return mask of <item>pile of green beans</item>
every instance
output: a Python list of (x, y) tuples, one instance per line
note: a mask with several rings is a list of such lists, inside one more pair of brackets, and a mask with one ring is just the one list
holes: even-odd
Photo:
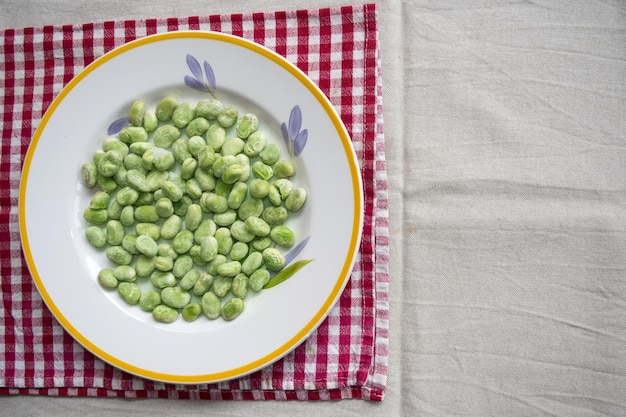
[(291, 213), (299, 211), (308, 197), (304, 188), (296, 187), (290, 178), (297, 172), (291, 159), (281, 159), (281, 151), (259, 128), (259, 120), (255, 114), (242, 114), (212, 97), (195, 103), (181, 102), (168, 95), (158, 102), (154, 111), (147, 110), (143, 100), (136, 100), (129, 109), (128, 124), (114, 137), (106, 138), (91, 160), (82, 165), (82, 183), (95, 191), (82, 215), (87, 222), (86, 239), (94, 247), (104, 251), (112, 266), (101, 269), (97, 278), (103, 288), (116, 291), (125, 302), (150, 313), (158, 322), (171, 323), (181, 317), (186, 321), (192, 321), (203, 315), (209, 319), (232, 320), (242, 313), (248, 291), (259, 292), (270, 279), (270, 271), (280, 271), (285, 265), (284, 251), (294, 245), (296, 235), (286, 224)]

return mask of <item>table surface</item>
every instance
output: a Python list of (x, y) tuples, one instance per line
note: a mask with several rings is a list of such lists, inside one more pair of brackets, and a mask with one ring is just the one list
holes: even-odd
[[(378, 2), (387, 165), (389, 182), (391, 254), (390, 261), (390, 357), (386, 398), (382, 403), (354, 400), (319, 402), (263, 402), (144, 400), (15, 396), (2, 398), (2, 410), (9, 415), (112, 415), (121, 412), (137, 415), (359, 415), (626, 415), (626, 92), (626, 3), (619, 1), (588, 2), (440, 1), (394, 1)], [(347, 0), (302, 1), (264, 0), (250, 4), (241, 0), (194, 2), (171, 0), (90, 2), (84, 1), (1, 0), (0, 29), (96, 21), (296, 9), (364, 3)]]

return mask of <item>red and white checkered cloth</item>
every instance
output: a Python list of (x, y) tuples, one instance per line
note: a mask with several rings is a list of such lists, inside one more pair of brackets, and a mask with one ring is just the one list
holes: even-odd
[[(387, 186), (383, 131), (381, 82), (376, 7), (371, 5), (282, 12), (201, 16), (182, 18), (116, 21), (78, 25), (50, 26), (0, 31), (0, 123), (2, 134), (0, 153), (0, 364), (0, 394), (37, 394), (42, 395), (230, 399), (326, 399), (359, 398), (380, 401), (384, 398), (388, 358), (388, 229)], [(328, 317), (306, 341), (278, 362), (248, 376), (222, 383), (195, 385), (176, 385), (145, 380), (126, 373), (98, 359), (71, 338), (56, 321), (39, 296), (22, 255), (18, 221), (18, 196), (22, 162), (31, 139), (45, 111), (58, 93), (84, 67), (108, 51), (129, 41), (151, 34), (177, 30), (209, 30), (234, 34), (264, 45), (282, 55), (302, 69), (325, 93), (339, 112), (352, 138), (361, 168), (365, 197), (364, 229), (359, 256), (347, 287)]]

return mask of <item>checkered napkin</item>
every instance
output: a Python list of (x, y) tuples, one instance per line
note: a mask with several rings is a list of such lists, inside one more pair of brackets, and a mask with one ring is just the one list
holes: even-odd
[[(386, 169), (384, 151), (381, 80), (376, 12), (376, 5), (281, 12), (201, 16), (183, 18), (113, 21), (80, 25), (50, 26), (0, 31), (0, 123), (2, 134), (0, 167), (0, 394), (37, 394), (42, 395), (230, 399), (326, 399), (359, 398), (381, 401), (385, 392), (388, 352), (388, 224)], [(177, 30), (208, 30), (229, 33), (260, 43), (282, 55), (302, 69), (325, 93), (339, 112), (352, 138), (361, 169), (365, 196), (363, 236), (358, 258), (347, 287), (327, 318), (307, 340), (278, 362), (245, 377), (216, 384), (179, 385), (150, 381), (126, 373), (100, 360), (82, 347), (56, 321), (39, 296), (22, 255), (18, 222), (18, 196), (22, 162), (31, 139), (45, 111), (62, 88), (84, 67), (113, 48), (146, 35)]]

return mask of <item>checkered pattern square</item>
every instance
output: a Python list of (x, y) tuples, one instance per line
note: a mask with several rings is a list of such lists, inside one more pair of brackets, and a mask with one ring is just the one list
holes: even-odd
[[(381, 401), (384, 396), (387, 372), (389, 303), (388, 246), (388, 207), (379, 48), (375, 5), (370, 5), (279, 12), (200, 16), (181, 18), (115, 21), (77, 25), (51, 26), (3, 30), (0, 35), (0, 128), (2, 137), (0, 158), (0, 394), (28, 394), (66, 396), (109, 396), (113, 397), (241, 400), (286, 399), (313, 400), (355, 398)], [(331, 100), (351, 135), (361, 169), (365, 196), (364, 231), (358, 258), (347, 287), (327, 318), (309, 338), (289, 354), (274, 364), (245, 377), (222, 383), (194, 385), (176, 385), (145, 380), (126, 373), (99, 360), (73, 340), (56, 321), (39, 296), (22, 255), (18, 222), (18, 195), (23, 158), (37, 126), (52, 100), (71, 79), (87, 65), (105, 53), (129, 41), (152, 34), (177, 30), (210, 30), (233, 34), (262, 44), (287, 58), (305, 72)]]

